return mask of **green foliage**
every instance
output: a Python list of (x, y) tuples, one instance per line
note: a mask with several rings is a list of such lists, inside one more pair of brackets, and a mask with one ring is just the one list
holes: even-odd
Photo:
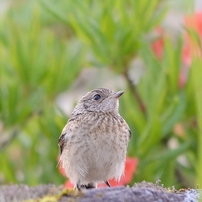
[[(195, 89), (194, 93), (195, 95), (195, 99), (197, 110), (197, 114), (196, 114), (198, 122), (198, 129), (199, 129), (197, 137), (198, 143), (198, 152), (197, 154), (198, 164), (196, 164), (197, 176), (197, 181), (200, 185), (202, 182), (202, 176), (201, 172), (202, 166), (202, 146), (201, 148), (202, 142), (202, 93), (201, 95), (202, 87), (202, 82), (201, 77), (202, 79), (202, 73), (201, 69), (202, 65), (202, 60), (198, 58), (195, 58), (192, 68), (193, 69), (192, 73), (192, 77), (193, 87)], [(200, 47), (201, 48), (202, 48), (201, 44)]]
[[(31, 0), (24, 5), (13, 5), (1, 20), (0, 25), (0, 65), (1, 69), (0, 82), (0, 121), (3, 126), (3, 133), (6, 138), (4, 146), (0, 142), (0, 182), (4, 183), (13, 182), (22, 182), (32, 184), (51, 182), (62, 184), (64, 180), (57, 171), (57, 142), (61, 131), (67, 119), (64, 115), (56, 106), (55, 100), (60, 93), (68, 89), (73, 83), (85, 64), (92, 64), (96, 67), (110, 68), (116, 74), (122, 75), (127, 84), (126, 91), (121, 101), (120, 112), (129, 124), (132, 132), (132, 138), (129, 145), (128, 155), (137, 157), (139, 161), (138, 169), (135, 173), (133, 181), (154, 181), (160, 178), (165, 186), (195, 186), (196, 181), (202, 182), (200, 173), (198, 181), (195, 176), (196, 172), (202, 169), (201, 155), (202, 141), (197, 129), (202, 130), (201, 91), (201, 58), (194, 62), (192, 75), (183, 88), (179, 88), (179, 79), (183, 65), (181, 57), (183, 46), (182, 36), (177, 36), (174, 44), (169, 35), (164, 38), (163, 53), (161, 60), (157, 57), (151, 47), (152, 42), (150, 35), (161, 23), (168, 8), (166, 1), (156, 0), (123, 0), (117, 1), (113, 0), (105, 1), (64, 1), (42, 0), (35, 2)], [(145, 66), (145, 73), (138, 85), (134, 85), (129, 71), (131, 60), (141, 58)], [(200, 39), (197, 34), (188, 29), (186, 30), (194, 39), (195, 43), (199, 43)], [(175, 132), (178, 126), (182, 129), (181, 133)], [(198, 125), (198, 129), (194, 124), (196, 121)]]
[[(5, 178), (2, 179), (6, 182), (16, 182), (21, 181), (32, 184), (39, 183), (41, 178), (45, 182), (57, 181), (62, 178), (56, 170), (57, 160), (57, 145), (58, 137), (67, 118), (56, 110), (55, 100), (57, 95), (67, 89), (78, 75), (82, 66), (82, 51), (78, 41), (72, 40), (68, 40), (68, 38), (57, 38), (53, 31), (42, 26), (40, 14), (36, 15), (33, 13), (31, 18), (26, 19), (30, 22), (25, 24), (16, 24), (16, 20), (8, 15), (1, 24), (0, 33), (0, 52), (2, 53), (0, 57), (1, 74), (0, 87), (0, 119), (3, 125), (3, 130), (8, 131), (7, 140), (14, 139), (10, 149), (6, 147), (0, 154), (1, 173)], [(21, 172), (22, 180), (17, 174)], [(50, 177), (50, 173), (56, 173)], [(14, 152), (18, 153), (16, 157)]]
[[(97, 66), (108, 65), (116, 72), (123, 73), (127, 67), (132, 57), (137, 54), (140, 47), (144, 40), (144, 35), (152, 29), (157, 26), (165, 14), (166, 9), (160, 5), (161, 0), (156, 0), (149, 2), (148, 0), (136, 1), (131, 0), (123, 1), (118, 1), (112, 0), (103, 2), (99, 1), (81, 1), (77, 0), (73, 2), (67, 1), (61, 1), (64, 2), (56, 5), (54, 1), (47, 1), (42, 1), (42, 5), (52, 13), (60, 20), (72, 28), (81, 41), (89, 47), (91, 52), (96, 57), (93, 57), (91, 62)], [(64, 15), (67, 11), (61, 8), (67, 7), (72, 12), (68, 15)], [(141, 18), (143, 14), (145, 18)]]
[[(125, 101), (132, 112), (128, 113), (124, 110), (123, 112), (134, 132), (134, 136), (129, 146), (129, 154), (138, 156), (140, 160), (139, 164), (139, 168), (141, 171), (141, 175), (136, 175), (136, 180), (140, 181), (145, 179), (145, 175), (148, 180), (154, 180), (154, 179), (151, 173), (155, 174), (156, 179), (162, 179), (163, 183), (167, 185), (176, 184), (177, 186), (178, 180), (175, 176), (179, 166), (177, 161), (177, 157), (191, 150), (190, 148), (193, 140), (189, 141), (187, 136), (182, 139), (176, 136), (173, 131), (176, 124), (183, 121), (187, 107), (186, 94), (184, 90), (180, 90), (178, 86), (178, 81), (181, 64), (180, 54), (182, 50), (182, 44), (180, 38), (174, 47), (169, 39), (165, 39), (164, 54), (162, 60), (159, 61), (151, 52), (151, 48), (145, 44), (142, 48), (141, 55), (145, 62), (146, 68), (146, 72), (142, 80), (137, 87), (139, 92), (147, 107), (146, 117), (142, 116), (142, 111), (134, 107), (134, 101), (131, 94), (129, 97), (125, 97)], [(174, 149), (169, 148), (168, 143), (170, 139), (176, 139), (179, 145)], [(167, 175), (169, 172), (169, 178)]]

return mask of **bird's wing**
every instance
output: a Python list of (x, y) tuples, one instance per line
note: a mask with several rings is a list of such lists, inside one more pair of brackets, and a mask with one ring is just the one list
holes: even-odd
[(123, 119), (125, 123), (125, 124), (128, 129), (129, 140), (130, 140), (132, 136), (132, 132), (131, 132), (130, 128), (125, 120)]
[(59, 152), (61, 156), (65, 143), (65, 135), (67, 135), (67, 133), (62, 133), (59, 138), (58, 144), (59, 148)]
[(129, 127), (128, 131), (129, 129), (129, 139), (131, 139), (132, 135), (132, 133)]
[(70, 126), (71, 128), (72, 122), (76, 119), (70, 118), (67, 123), (63, 129), (58, 141), (59, 151), (60, 155), (61, 155), (65, 145), (68, 139), (68, 133)]
[(129, 140), (130, 140), (132, 136), (132, 132), (131, 132), (130, 128), (125, 120), (126, 119), (123, 119), (119, 114), (119, 118), (120, 118), (122, 123), (126, 125), (124, 126), (128, 128)]

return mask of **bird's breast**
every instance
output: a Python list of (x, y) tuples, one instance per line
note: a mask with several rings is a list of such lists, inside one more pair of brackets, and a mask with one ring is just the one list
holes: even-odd
[(94, 161), (98, 161), (100, 164), (100, 158), (104, 160), (101, 162), (107, 162), (108, 160), (116, 158), (116, 160), (125, 158), (128, 141), (129, 141), (128, 128), (124, 121), (121, 117), (112, 115), (110, 114), (102, 114), (96, 113), (91, 116), (90, 118), (89, 116), (84, 118), (84, 121), (80, 129), (81, 136), (83, 137), (84, 148), (86, 149), (86, 156), (90, 157), (89, 158), (89, 161), (92, 162), (92, 157)]

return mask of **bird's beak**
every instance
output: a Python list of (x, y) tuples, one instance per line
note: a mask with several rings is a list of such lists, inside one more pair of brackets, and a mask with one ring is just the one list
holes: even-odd
[(113, 96), (113, 98), (118, 98), (125, 92), (123, 90), (121, 91), (116, 92)]

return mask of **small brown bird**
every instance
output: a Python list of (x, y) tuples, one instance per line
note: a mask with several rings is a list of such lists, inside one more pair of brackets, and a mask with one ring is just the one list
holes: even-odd
[(81, 187), (90, 188), (94, 188), (100, 182), (104, 182), (110, 187), (108, 180), (112, 178), (120, 179), (124, 172), (125, 161), (126, 157), (128, 143), (131, 136), (131, 133), (128, 125), (124, 119), (120, 115), (118, 110), (119, 106), (119, 97), (125, 92), (123, 91), (115, 92), (111, 90), (103, 88), (99, 88), (88, 92), (78, 103), (74, 109), (69, 120), (63, 130), (59, 139), (60, 157), (59, 162), (64, 169), (66, 174), (79, 191)]

